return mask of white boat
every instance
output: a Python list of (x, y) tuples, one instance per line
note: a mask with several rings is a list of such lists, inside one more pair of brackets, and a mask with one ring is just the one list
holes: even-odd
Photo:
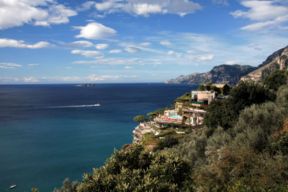
[(12, 185), (8, 188), (10, 189), (14, 189), (16, 187), (15, 183), (14, 185)]

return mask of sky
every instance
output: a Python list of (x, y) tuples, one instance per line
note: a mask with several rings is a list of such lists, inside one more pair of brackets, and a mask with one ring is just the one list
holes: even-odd
[(224, 64), (259, 65), (273, 52), (288, 45), (288, 0), (103, 0), (93, 1), (79, 0), (75, 1), (67, 0), (0, 0), (0, 84), (71, 83), (112, 83), (163, 82), (171, 78), (192, 73), (209, 71), (213, 66)]

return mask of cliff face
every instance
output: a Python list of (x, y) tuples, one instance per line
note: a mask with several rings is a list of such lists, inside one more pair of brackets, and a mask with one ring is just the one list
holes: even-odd
[(271, 55), (260, 65), (253, 71), (242, 77), (241, 80), (248, 80), (259, 81), (264, 79), (272, 72), (278, 69), (281, 70), (287, 69), (288, 65), (288, 46), (286, 47), (281, 49), (275, 52)]
[(233, 85), (237, 84), (241, 77), (247, 74), (256, 69), (256, 68), (251, 66), (245, 65), (227, 65), (223, 64), (223, 65), (216, 66), (210, 71), (206, 73), (196, 73), (189, 75), (184, 76), (184, 75), (178, 77), (174, 79), (168, 80), (167, 83), (172, 84), (199, 84), (211, 82), (212, 83), (222, 83), (224, 82)]

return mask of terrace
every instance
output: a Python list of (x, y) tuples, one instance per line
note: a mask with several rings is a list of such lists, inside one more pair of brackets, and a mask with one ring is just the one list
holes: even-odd
[(154, 119), (154, 121), (161, 125), (171, 124), (175, 124), (177, 125), (182, 124), (183, 117), (177, 114), (176, 110), (168, 110), (164, 111), (164, 114), (159, 116)]

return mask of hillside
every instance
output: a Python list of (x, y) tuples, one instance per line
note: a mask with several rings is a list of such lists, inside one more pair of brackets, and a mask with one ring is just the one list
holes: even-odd
[[(219, 100), (208, 106), (204, 125), (196, 128), (181, 137), (175, 136), (169, 136), (170, 131), (162, 135), (161, 147), (151, 151), (145, 143), (151, 137), (145, 137), (142, 143), (126, 145), (119, 151), (115, 151), (102, 167), (96, 168), (90, 173), (85, 173), (81, 182), (72, 182), (66, 179), (61, 187), (53, 191), (56, 192), (108, 192), (112, 191), (123, 192), (141, 192), (147, 191), (160, 192), (165, 191), (178, 192), (182, 191), (193, 192), (278, 192), (288, 192), (288, 186), (288, 98), (287, 73), (283, 73), (285, 80), (274, 90), (268, 90), (267, 85), (255, 82), (245, 81), (241, 82), (231, 90), (229, 97)], [(36, 188), (31, 192), (39, 192)]]
[(227, 65), (223, 64), (223, 65), (216, 66), (210, 71), (206, 73), (196, 73), (188, 75), (183, 75), (178, 77), (174, 79), (168, 80), (167, 83), (172, 84), (199, 84), (208, 82), (217, 83), (221, 83), (226, 82), (232, 85), (234, 85), (239, 81), (241, 77), (247, 74), (256, 69), (257, 68), (247, 65)]
[(288, 46), (286, 47), (281, 49), (275, 52), (271, 55), (260, 65), (253, 71), (242, 77), (241, 80), (249, 80), (258, 81), (262, 80), (268, 76), (272, 72), (278, 69), (283, 70), (283, 69), (287, 69), (288, 63)]

